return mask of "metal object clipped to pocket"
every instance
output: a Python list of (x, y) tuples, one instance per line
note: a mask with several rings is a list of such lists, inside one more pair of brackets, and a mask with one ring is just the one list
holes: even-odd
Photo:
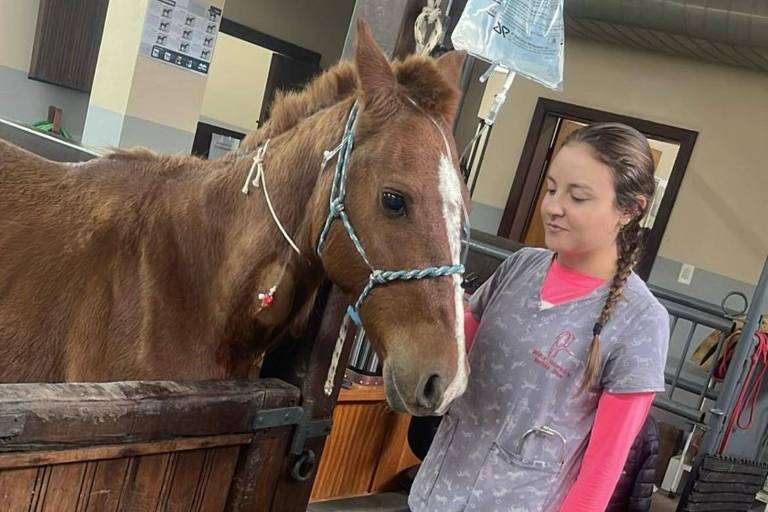
[[(543, 470), (554, 470), (558, 471), (564, 465), (567, 445), (566, 438), (558, 431), (546, 425), (533, 428), (526, 431), (519, 439), (516, 452), (511, 455), (517, 464), (534, 469)], [(544, 460), (525, 457), (523, 456), (525, 444), (530, 437), (537, 435), (542, 435), (548, 438), (560, 441), (560, 456), (558, 462)]]

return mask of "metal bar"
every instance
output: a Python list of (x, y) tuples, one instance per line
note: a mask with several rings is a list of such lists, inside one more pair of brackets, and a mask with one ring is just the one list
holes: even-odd
[(355, 367), (359, 370), (365, 370), (365, 361), (367, 361), (371, 348), (370, 343), (366, 340), (363, 344), (363, 346), (360, 358), (358, 361), (359, 366)]
[(372, 350), (372, 346), (370, 351), (369, 350), (363, 363), (363, 367), (361, 368), (365, 370), (365, 371), (369, 371), (368, 368), (370, 367), (372, 356), (376, 353)]
[(0, 138), (48, 159), (63, 162), (76, 162), (85, 161), (102, 156), (95, 148), (86, 147), (79, 144), (61, 139), (49, 134), (8, 120), (0, 119)]
[(664, 288), (654, 285), (648, 285), (648, 287), (659, 300), (668, 300), (673, 302), (679, 304), (693, 308), (699, 311), (708, 313), (723, 318), (725, 314), (720, 305), (717, 305)]
[(671, 400), (667, 397), (663, 395), (657, 395), (653, 402), (653, 406), (673, 414), (692, 423), (703, 426), (703, 419), (704, 413), (698, 410)]
[(289, 407), (272, 409), (257, 412), (253, 421), (253, 429), (257, 430), (269, 428), (274, 428), (282, 426), (294, 425), (300, 423), (305, 413), (305, 406), (293, 406)]
[(674, 333), (679, 317), (675, 315), (670, 314), (670, 336)]
[(351, 355), (349, 361), (349, 365), (355, 367), (359, 364), (359, 359), (362, 351), (365, 338), (365, 331), (361, 326), (356, 332), (352, 350)]
[(379, 365), (379, 359), (377, 355), (374, 351), (367, 369), (370, 373), (376, 373)]
[(470, 251), (495, 258), (501, 261), (503, 261), (513, 254), (513, 252), (502, 249), (495, 246), (478, 241), (474, 239), (470, 239), (469, 243)]
[(477, 124), (473, 136), (467, 144), (462, 150), (460, 157), (460, 161), (464, 157), (468, 147), (470, 152), (465, 160), (466, 164), (466, 174), (464, 177), (466, 185), (469, 187), (470, 183), (469, 182), (472, 175), (474, 161), (482, 131), (482, 128), (484, 124), (484, 120), (481, 118), (477, 118), (479, 122)]
[[(467, 175), (465, 181), (468, 185), (473, 172), (474, 163), (477, 152), (482, 135), (484, 124), (485, 123), (483, 119), (480, 119), (473, 139), (471, 148), (470, 153), (467, 160)], [(470, 199), (471, 197), (471, 191), (470, 193)]]
[(662, 298), (660, 301), (672, 316), (678, 317), (711, 328), (722, 331), (730, 331), (733, 321), (723, 315), (718, 316), (698, 310), (690, 306), (669, 301)]
[(477, 182), (482, 166), (487, 148), (489, 139), (494, 125), (485, 125), (484, 123), (485, 133), (481, 136), (480, 141), (482, 145), (482, 150), (480, 154), (480, 158), (478, 163), (477, 168), (473, 177), (472, 184), (470, 188), (470, 198), (472, 198), (476, 187)]
[(703, 441), (700, 450), (700, 454), (716, 454), (721, 443), (728, 416), (732, 409), (739, 389), (745, 376), (745, 366), (754, 348), (754, 334), (758, 329), (760, 320), (763, 314), (768, 308), (768, 257), (763, 267), (740, 338), (735, 348), (716, 406), (712, 411), (709, 427), (710, 431)]
[[(681, 390), (694, 394), (699, 394), (701, 387), (699, 383), (686, 379), (685, 377), (681, 376), (678, 381), (676, 387)], [(716, 401), (718, 397), (718, 392), (713, 389), (707, 389), (705, 397), (711, 400)], [(671, 385), (674, 376), (671, 374), (665, 373), (665, 383)]]
[(682, 356), (679, 364), (676, 371), (675, 376), (671, 385), (672, 387), (669, 394), (670, 399), (671, 399), (680, 377), (681, 372), (684, 365), (697, 324), (695, 323), (691, 323), (691, 327), (683, 349)]

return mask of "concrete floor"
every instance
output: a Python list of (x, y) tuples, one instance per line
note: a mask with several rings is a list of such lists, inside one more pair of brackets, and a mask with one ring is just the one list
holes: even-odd
[[(309, 512), (407, 512), (407, 495), (403, 493), (383, 493), (377, 495), (316, 503), (311, 504), (307, 510)], [(654, 494), (651, 512), (675, 512), (677, 505), (677, 500), (670, 499), (664, 492)]]
[(328, 501), (310, 504), (306, 512), (408, 512), (407, 501), (407, 494), (403, 493), (391, 492), (362, 497)]

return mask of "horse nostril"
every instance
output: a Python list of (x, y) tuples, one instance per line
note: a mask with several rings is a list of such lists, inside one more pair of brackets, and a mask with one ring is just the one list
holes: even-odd
[(443, 392), (443, 379), (437, 374), (432, 374), (422, 380), (423, 384), (421, 387), (421, 391), (418, 396), (419, 405), (425, 408), (433, 410), (437, 408), (442, 398)]

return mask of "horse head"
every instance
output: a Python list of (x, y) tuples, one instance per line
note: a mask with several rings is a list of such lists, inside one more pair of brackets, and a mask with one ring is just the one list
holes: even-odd
[(458, 86), (464, 55), (453, 51), (438, 59), (412, 56), (401, 62), (390, 63), (374, 40), (367, 25), (359, 21), (355, 61), (359, 81), (354, 106), (350, 109), (345, 135), (354, 146), (343, 146), (328, 167), (339, 171), (340, 159), (346, 167), (341, 201), (337, 187), (328, 184), (314, 199), (311, 237), (318, 240), (320, 257), (326, 274), (338, 286), (357, 299), (351, 313), (359, 318), (382, 360), (387, 400), (393, 408), (419, 415), (441, 413), (465, 390), (468, 374), (463, 327), (463, 294), (461, 286), (461, 238), (466, 217), (467, 191), (458, 170), (456, 145), (451, 134), (459, 99)]

